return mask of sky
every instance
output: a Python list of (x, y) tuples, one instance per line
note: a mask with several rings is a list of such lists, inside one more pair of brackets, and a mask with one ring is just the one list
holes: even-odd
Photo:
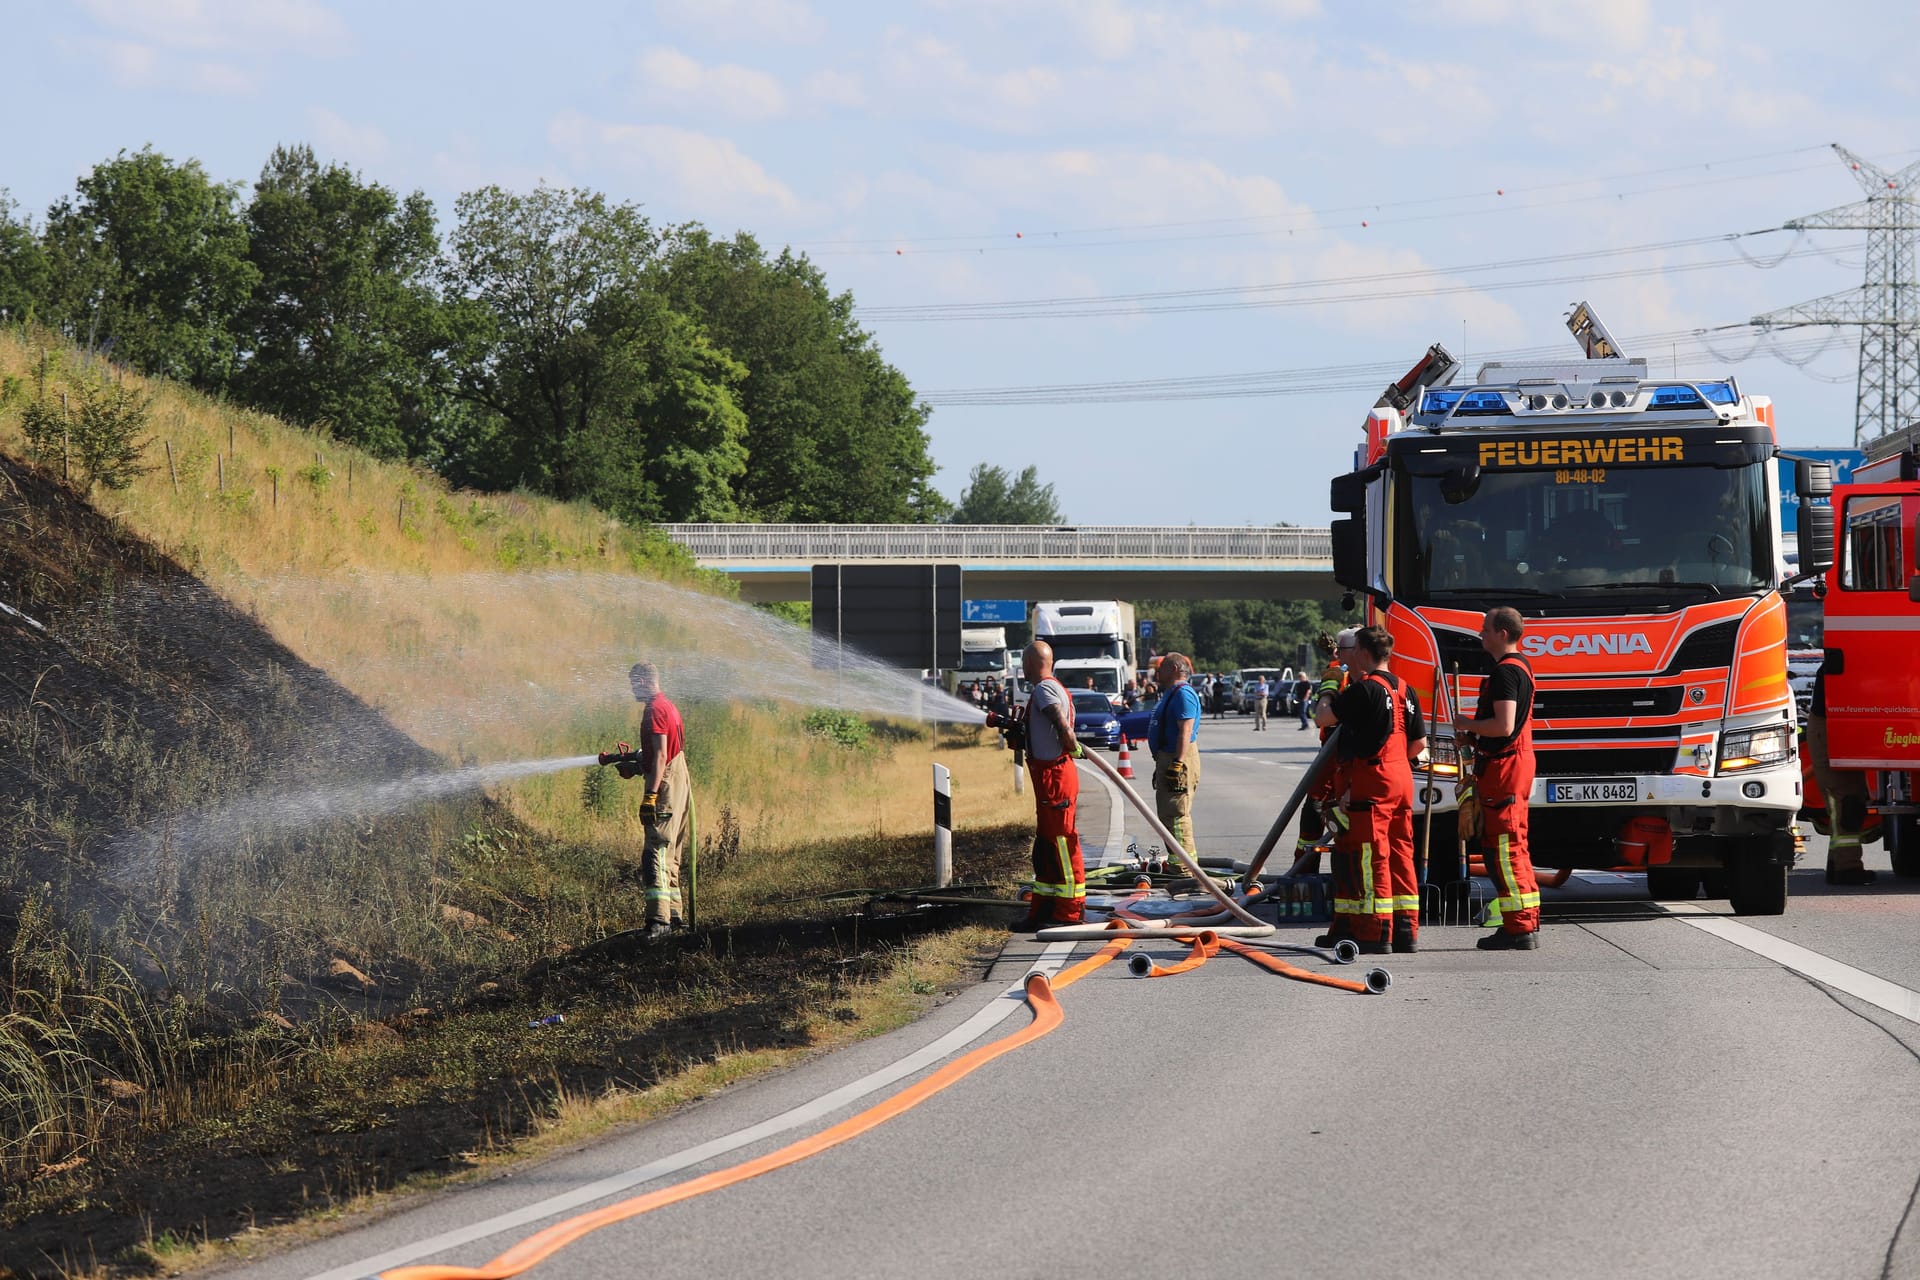
[(16, 12), (10, 101), (36, 106), (0, 147), (0, 187), (36, 218), (97, 161), (146, 145), (246, 184), (276, 144), (301, 142), (383, 184), (431, 196), (445, 223), (459, 194), (486, 184), (586, 186), (638, 204), (658, 223), (694, 222), (804, 251), (856, 299), (862, 323), (928, 402), (937, 488), (957, 497), (975, 464), (1039, 468), (1072, 523), (1325, 524), (1328, 477), (1345, 469), (1377, 390), (1437, 341), (1468, 361), (1522, 348), (1574, 353), (1562, 317), (1581, 299), (1659, 373), (1738, 377), (1744, 390), (1773, 396), (1784, 445), (1850, 443), (1858, 339), (1841, 331), (1697, 333), (1861, 284), (1862, 233), (1785, 233), (1782, 222), (1861, 199), (1861, 187), (1832, 142), (1891, 172), (1920, 162), (1920, 77), (1891, 52), (1920, 46), (1920, 10), (1910, 4), (1509, 0), (1198, 0), (1174, 7), (1114, 0), (678, 1), (533, 5), (231, 0), (75, 0)]

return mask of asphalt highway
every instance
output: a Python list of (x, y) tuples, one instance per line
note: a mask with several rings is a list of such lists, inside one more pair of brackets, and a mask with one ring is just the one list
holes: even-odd
[[(1878, 846), (1868, 853), (1882, 884), (1843, 891), (1822, 884), (1823, 841), (1811, 839), (1786, 916), (1731, 920), (1725, 901), (1654, 907), (1639, 877), (1582, 876), (1548, 893), (1540, 952), (1479, 953), (1473, 927), (1427, 928), (1418, 955), (1391, 957), (1392, 990), (1375, 998), (1290, 982), (1228, 954), (1179, 977), (1135, 980), (1117, 960), (1060, 993), (1065, 1023), (868, 1133), (786, 1169), (589, 1234), (527, 1274), (584, 1279), (722, 1274), (783, 1277), (1105, 1276), (1144, 1273), (1426, 1277), (1864, 1277), (1920, 1275), (1920, 946), (1920, 884), (1892, 882)], [(405, 1263), (479, 1264), (566, 1216), (755, 1157), (831, 1125), (899, 1089), (869, 1078), (969, 1023), (1007, 1014), (970, 1043), (989, 1043), (1030, 1020), (1004, 992), (1038, 961), (1059, 968), (1062, 952), (1016, 936), (991, 976), (919, 1023), (507, 1177), (426, 1199), (364, 1225), (243, 1269), (248, 1277), (349, 1280)], [(1279, 719), (1263, 734), (1241, 716), (1203, 723), (1204, 772), (1195, 821), (1203, 853), (1247, 855), (1311, 756), (1314, 737)], [(1082, 828), (1091, 847), (1110, 839), (1110, 797), (1090, 776), (1084, 785)], [(1170, 943), (1148, 948), (1164, 962), (1186, 955)], [(649, 1166), (686, 1165), (648, 1182)], [(1150, 843), (1136, 816), (1124, 830)]]

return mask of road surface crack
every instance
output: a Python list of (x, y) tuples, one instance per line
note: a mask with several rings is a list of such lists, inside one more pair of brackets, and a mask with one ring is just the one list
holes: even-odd
[[(1920, 1053), (1887, 1027), (1841, 1000), (1835, 992), (1816, 980), (1805, 975), (1789, 970), (1844, 1010), (1880, 1031), (1920, 1065)], [(1920, 1200), (1920, 1175), (1916, 1175), (1914, 1186), (1910, 1192), (1902, 1214), (1889, 1241), (1883, 1261), (1881, 1280), (1893, 1280), (1896, 1250), (1908, 1224), (1913, 1218), (1916, 1202)]]

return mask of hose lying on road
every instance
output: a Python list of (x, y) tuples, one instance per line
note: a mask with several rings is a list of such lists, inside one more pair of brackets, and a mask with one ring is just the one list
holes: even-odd
[(598, 1229), (783, 1168), (852, 1139), (917, 1106), (989, 1062), (1047, 1034), (1062, 1024), (1064, 1016), (1054, 994), (1119, 955), (1128, 943), (1117, 935), (1105, 948), (1050, 980), (1041, 972), (1028, 974), (1024, 994), (1035, 1016), (1027, 1027), (973, 1050), (884, 1101), (824, 1130), (755, 1159), (566, 1219), (526, 1239), (480, 1267), (433, 1264), (399, 1267), (380, 1273), (382, 1280), (510, 1280)]

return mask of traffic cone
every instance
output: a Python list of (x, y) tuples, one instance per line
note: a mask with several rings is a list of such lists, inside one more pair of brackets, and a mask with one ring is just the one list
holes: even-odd
[(1123, 736), (1120, 743), (1119, 755), (1117, 772), (1120, 777), (1131, 780), (1135, 778), (1131, 763), (1130, 753), (1127, 739)]

